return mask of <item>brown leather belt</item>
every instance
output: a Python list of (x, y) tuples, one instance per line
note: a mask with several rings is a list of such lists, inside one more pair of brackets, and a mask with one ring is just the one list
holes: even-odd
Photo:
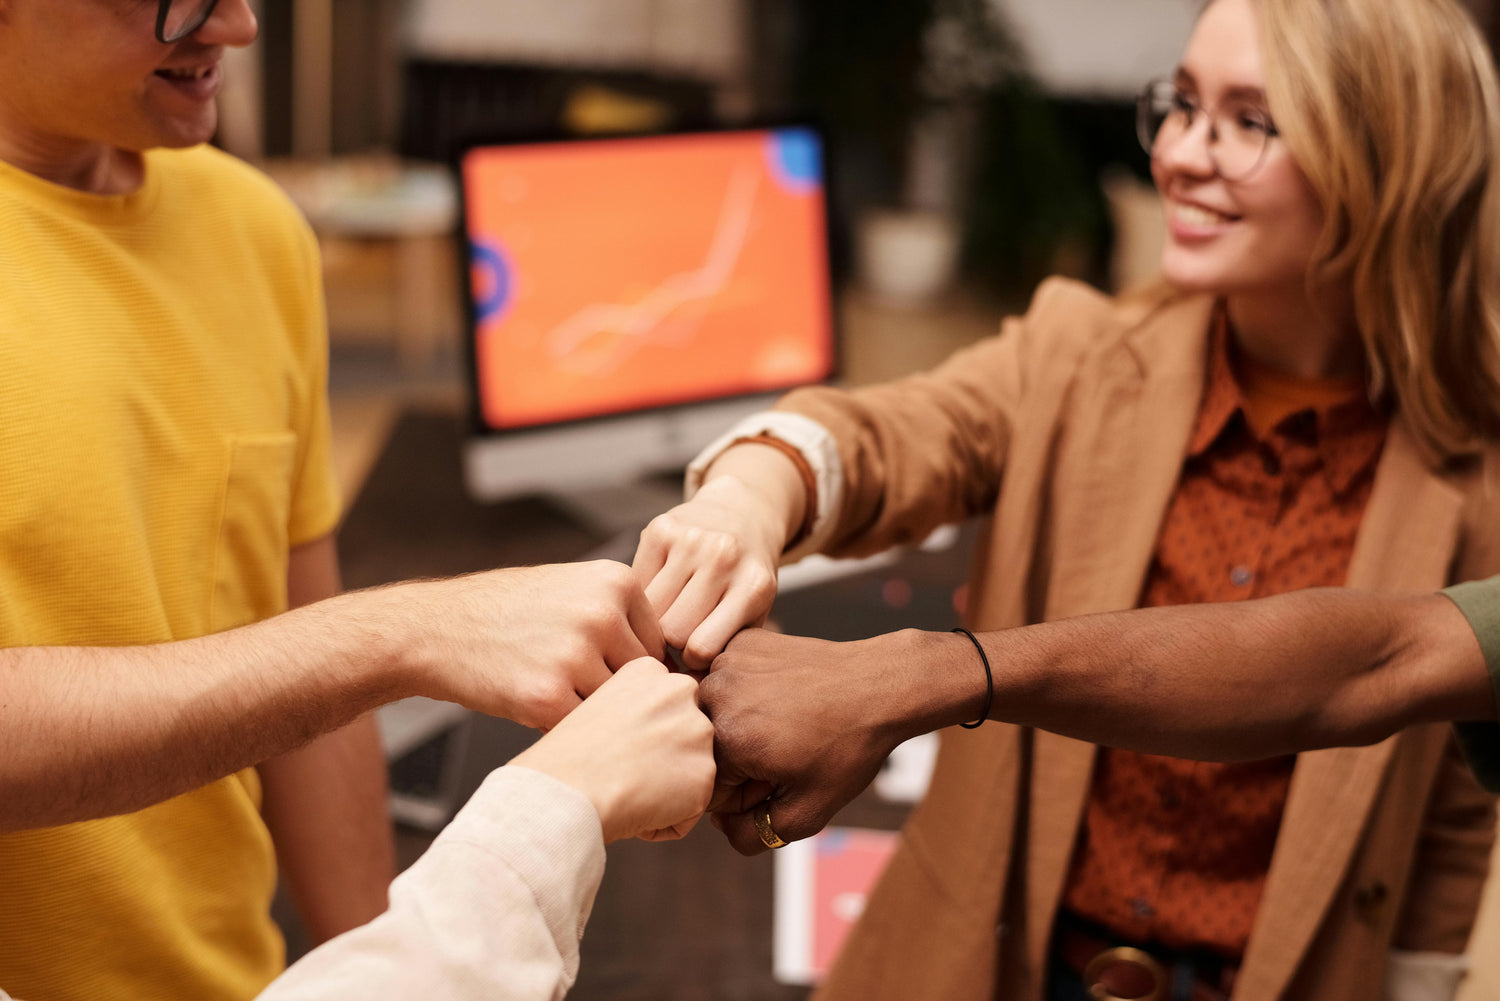
[(1053, 947), (1058, 957), (1082, 979), (1085, 988), (1096, 1001), (1182, 1001), (1174, 997), (1173, 984), (1189, 978), (1192, 986), (1185, 1001), (1228, 1001), (1236, 968), (1222, 960), (1192, 961), (1183, 956), (1115, 944), (1069, 921), (1060, 921), (1055, 930)]

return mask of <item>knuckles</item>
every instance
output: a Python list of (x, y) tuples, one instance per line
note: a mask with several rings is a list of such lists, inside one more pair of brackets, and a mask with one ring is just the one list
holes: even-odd
[(581, 565), (603, 589), (616, 596), (627, 596), (633, 591), (639, 589), (634, 576), (627, 565), (612, 560), (596, 560)]
[(696, 559), (722, 565), (738, 560), (743, 555), (743, 546), (735, 535), (718, 528), (709, 528), (686, 519), (675, 509), (655, 517), (641, 533), (642, 546), (666, 549), (681, 548)]
[(698, 706), (709, 719), (716, 720), (719, 716), (726, 697), (724, 690), (727, 684), (725, 668), (729, 666), (724, 663), (729, 655), (721, 653), (714, 661), (709, 675), (697, 683), (696, 697)]
[(696, 716), (701, 716), (696, 707), (698, 684), (691, 678), (683, 674), (669, 674), (660, 676), (659, 682), (668, 698), (685, 711), (689, 711)]
[(609, 610), (617, 614), (638, 599), (644, 598), (644, 593), (631, 568), (621, 563), (609, 560), (597, 560), (581, 565), (589, 586), (585, 589), (593, 592), (598, 608)]
[(736, 537), (721, 533), (714, 533), (711, 537), (702, 541), (701, 546), (704, 551), (704, 559), (715, 568), (721, 570), (727, 570), (735, 568), (744, 556), (744, 547)]
[(720, 651), (715, 644), (708, 640), (700, 637), (696, 633), (688, 639), (686, 646), (683, 649), (685, 655), (691, 665), (697, 665), (708, 666)]
[(528, 714), (534, 722), (544, 726), (553, 726), (568, 714), (575, 697), (575, 692), (571, 686), (555, 676), (533, 678), (520, 693), (520, 702), (530, 710)]
[(775, 598), (777, 591), (777, 579), (775, 575), (764, 568), (758, 566), (753, 569), (747, 571), (745, 587), (757, 604), (768, 605)]
[(599, 645), (586, 630), (581, 634), (565, 634), (556, 638), (556, 644), (551, 653), (553, 663), (564, 672), (571, 673), (599, 660)]
[(691, 711), (691, 724), (696, 743), (711, 755), (716, 731), (708, 717), (694, 707)]
[(668, 551), (678, 544), (691, 544), (702, 529), (684, 520), (677, 509), (672, 509), (652, 519), (641, 533), (641, 547), (654, 547)]
[(744, 725), (733, 713), (721, 711), (718, 715), (713, 716), (711, 736), (716, 756), (726, 762), (734, 764), (738, 770), (758, 774), (764, 770), (758, 767), (758, 751), (762, 749), (764, 743), (752, 727)]
[(641, 532), (641, 546), (665, 544), (675, 538), (677, 525), (680, 520), (675, 508), (653, 517)]
[(587, 600), (579, 603), (578, 611), (580, 628), (592, 639), (597, 641), (614, 635), (626, 621), (619, 604), (605, 600)]

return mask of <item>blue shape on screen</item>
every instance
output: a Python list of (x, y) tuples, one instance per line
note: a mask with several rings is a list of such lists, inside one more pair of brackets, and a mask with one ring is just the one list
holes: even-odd
[(768, 140), (768, 151), (773, 175), (784, 188), (792, 193), (807, 194), (819, 190), (822, 178), (822, 151), (819, 136), (809, 128), (786, 128), (773, 131)]
[(498, 245), (475, 240), (470, 245), (471, 265), (475, 273), (473, 291), (476, 323), (483, 324), (498, 318), (509, 304), (513, 287), (512, 269), (505, 255)]

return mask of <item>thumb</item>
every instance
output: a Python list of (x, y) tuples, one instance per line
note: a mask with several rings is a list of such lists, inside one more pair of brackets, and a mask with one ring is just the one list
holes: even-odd
[(712, 797), (708, 807), (708, 812), (721, 813), (736, 813), (748, 810), (771, 797), (775, 791), (774, 785), (766, 781), (725, 777), (716, 780)]

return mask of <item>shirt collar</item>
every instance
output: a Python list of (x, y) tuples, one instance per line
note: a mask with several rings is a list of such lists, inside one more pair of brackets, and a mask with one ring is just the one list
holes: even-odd
[(1221, 304), (1215, 308), (1211, 322), (1205, 394), (1189, 442), (1188, 457), (1197, 457), (1204, 453), (1224, 432), (1233, 419), (1241, 413), (1242, 403), (1240, 389), (1234, 377), (1228, 356), (1228, 326), (1224, 309)]
[[(1388, 416), (1375, 408), (1365, 397), (1358, 397), (1301, 411), (1283, 420), (1263, 443), (1280, 455), (1297, 442), (1309, 443), (1319, 454), (1322, 470), (1337, 495), (1346, 492), (1360, 475), (1376, 462), (1383, 448)], [(1255, 436), (1244, 416), (1242, 392), (1230, 362), (1228, 317), (1221, 301), (1214, 311), (1211, 328), (1205, 394), (1189, 441), (1188, 458), (1201, 457), (1233, 427), (1242, 428), (1245, 435)]]

